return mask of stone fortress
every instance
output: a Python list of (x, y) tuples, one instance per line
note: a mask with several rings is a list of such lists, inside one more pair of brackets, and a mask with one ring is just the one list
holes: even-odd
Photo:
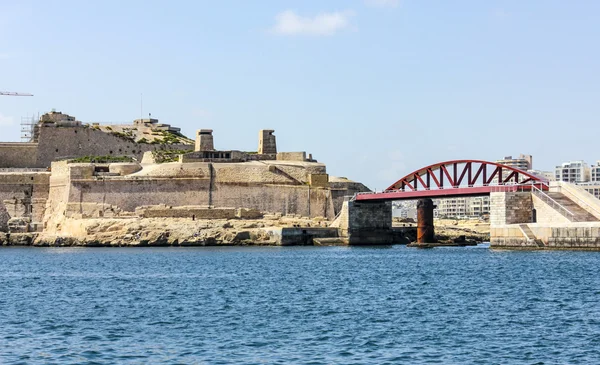
[(344, 178), (329, 177), (324, 164), (318, 162), (305, 152), (278, 152), (274, 130), (260, 130), (257, 152), (215, 149), (212, 129), (199, 129), (194, 141), (182, 135), (179, 129), (152, 119), (140, 119), (129, 125), (84, 124), (69, 115), (54, 111), (43, 115), (34, 129), (32, 141), (28, 143), (0, 143), (0, 231), (12, 234), (30, 234), (25, 240), (35, 240), (37, 236), (68, 237), (72, 231), (86, 230), (93, 220), (185, 219), (191, 222), (197, 219), (257, 219), (266, 215), (304, 217), (318, 221), (330, 221), (339, 213), (345, 196), (368, 190), (364, 185)]
[(180, 130), (167, 124), (161, 124), (155, 119), (141, 119), (135, 120), (133, 125), (114, 125), (84, 124), (73, 117), (60, 112), (52, 111), (41, 116), (39, 122), (34, 128), (31, 141), (26, 143), (5, 142), (0, 144), (0, 168), (48, 168), (53, 161), (76, 158), (86, 156), (131, 156), (141, 161), (144, 152), (162, 149), (177, 150), (193, 150), (193, 141), (180, 134)]

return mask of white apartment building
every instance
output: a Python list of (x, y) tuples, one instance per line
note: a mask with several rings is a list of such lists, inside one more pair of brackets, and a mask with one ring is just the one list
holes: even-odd
[[(434, 218), (479, 218), (483, 215), (489, 214), (490, 208), (490, 201), (489, 196), (482, 196), (480, 197), (456, 198), (438, 199), (434, 199), (434, 204), (436, 207), (434, 210)], [(402, 218), (411, 218), (416, 220), (417, 216), (416, 199), (409, 201), (396, 201), (392, 203), (392, 211), (393, 217)]]
[(436, 208), (438, 212), (438, 217), (442, 218), (446, 218), (467, 217), (467, 205), (466, 198), (447, 198), (445, 199), (439, 199), (435, 201)]
[(595, 165), (590, 168), (590, 182), (580, 184), (582, 188), (583, 188), (588, 192), (593, 195), (600, 200), (600, 161), (597, 161)]
[(593, 182), (589, 182), (587, 183), (581, 184), (582, 189), (583, 188), (589, 193), (593, 195), (597, 198), (600, 199), (600, 182), (596, 182), (592, 183)]
[(489, 213), (490, 209), (490, 201), (489, 196), (483, 196), (479, 197), (457, 198), (436, 199), (434, 203), (438, 206), (434, 211), (434, 214), (437, 210), (437, 216), (441, 218), (477, 218)]
[(580, 160), (578, 161), (574, 161), (566, 162), (559, 166), (556, 166), (555, 173), (555, 179), (558, 181), (563, 181), (577, 184), (586, 182), (590, 181), (590, 169), (588, 165), (584, 161)]
[[(516, 168), (525, 171), (532, 169), (532, 156), (528, 155), (520, 154), (518, 158), (514, 158), (511, 156), (505, 156), (504, 159), (494, 161), (497, 163)], [(511, 171), (507, 171), (504, 168), (502, 175), (503, 180), (506, 180), (511, 173)]]
[(600, 161), (598, 161), (597, 160), (596, 165), (592, 166), (590, 170), (591, 174), (590, 181), (593, 182), (600, 182)]
[(490, 210), (490, 196), (482, 196), (480, 197), (465, 198), (467, 199), (469, 217), (479, 217), (483, 215), (489, 214)]
[(507, 156), (503, 158), (505, 159), (494, 161), (498, 163), (515, 168), (526, 171), (532, 169), (532, 155), (528, 155), (520, 154), (518, 158), (514, 158), (511, 156)]

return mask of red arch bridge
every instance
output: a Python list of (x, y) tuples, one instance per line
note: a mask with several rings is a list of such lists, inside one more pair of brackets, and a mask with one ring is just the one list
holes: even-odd
[(454, 160), (439, 163), (424, 167), (405, 176), (382, 192), (357, 193), (354, 198), (358, 201), (411, 200), (425, 198), (444, 198), (488, 195), (492, 192), (527, 191), (535, 188), (548, 191), (548, 180), (516, 168), (501, 164), (480, 160)]

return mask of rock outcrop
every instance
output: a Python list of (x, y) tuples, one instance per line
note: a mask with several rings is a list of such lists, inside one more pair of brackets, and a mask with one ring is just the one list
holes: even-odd
[(112, 219), (108, 218), (90, 219), (65, 219), (60, 226), (51, 233), (46, 232), (37, 234), (19, 235), (11, 234), (11, 240), (4, 239), (4, 244), (44, 246), (203, 246), (226, 245), (277, 245), (275, 238), (271, 236), (270, 232), (273, 228), (288, 227), (325, 227), (328, 223), (323, 219), (312, 219), (296, 217), (272, 215), (259, 220), (228, 219), (194, 220), (185, 218), (146, 218)]

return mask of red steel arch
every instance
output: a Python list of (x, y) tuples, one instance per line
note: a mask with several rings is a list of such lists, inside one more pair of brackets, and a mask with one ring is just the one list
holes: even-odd
[(383, 192), (377, 193), (361, 193), (356, 196), (356, 200), (381, 200), (416, 199), (423, 197), (440, 197), (482, 195), (501, 189), (505, 191), (529, 187), (535, 184), (539, 189), (547, 190), (548, 181), (544, 178), (510, 166), (482, 160), (451, 160), (430, 165), (417, 170), (405, 176), (394, 183)]
[[(548, 180), (519, 169), (498, 163), (481, 160), (453, 160), (437, 163), (417, 170), (407, 175), (396, 182), (386, 189), (386, 191), (395, 190), (406, 190), (407, 187), (413, 191), (420, 190), (419, 185), (425, 190), (435, 189), (454, 188), (460, 187), (465, 181), (467, 186), (471, 186), (479, 185), (483, 186), (490, 185), (525, 184), (534, 182), (547, 184)], [(437, 174), (433, 171), (437, 170)]]

